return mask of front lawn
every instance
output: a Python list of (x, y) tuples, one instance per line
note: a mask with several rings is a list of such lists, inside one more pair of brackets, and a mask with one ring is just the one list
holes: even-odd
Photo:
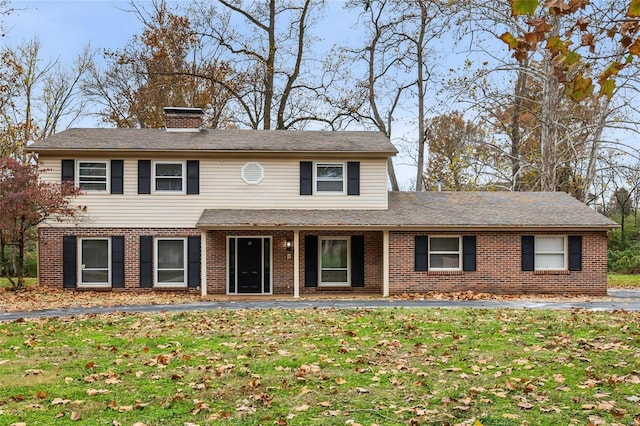
[(637, 424), (640, 395), (640, 313), (623, 312), (610, 313), (573, 311), (390, 309), (374, 310), (220, 310), (201, 313), (95, 315), (61, 319), (24, 320), (0, 324), (0, 424), (40, 424), (179, 425), (193, 424), (248, 425), (338, 425), (451, 424), (490, 425), (553, 424)]
[(626, 274), (608, 273), (608, 288), (631, 288), (640, 289), (640, 275), (636, 274)]

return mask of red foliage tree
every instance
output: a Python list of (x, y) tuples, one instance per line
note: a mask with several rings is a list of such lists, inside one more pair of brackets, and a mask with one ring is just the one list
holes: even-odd
[(40, 181), (38, 168), (35, 164), (22, 163), (13, 158), (0, 157), (0, 254), (2, 254), (2, 269), (7, 272), (8, 260), (4, 254), (5, 247), (9, 245), (14, 246), (17, 250), (17, 259), (15, 265), (15, 278), (10, 274), (6, 274), (14, 291), (24, 287), (24, 257), (25, 247), (30, 238), (34, 237), (33, 228), (48, 218), (63, 220), (71, 218), (80, 212), (84, 211), (84, 207), (73, 207), (69, 205), (71, 199), (79, 194), (79, 189), (69, 182), (59, 183), (48, 183)]

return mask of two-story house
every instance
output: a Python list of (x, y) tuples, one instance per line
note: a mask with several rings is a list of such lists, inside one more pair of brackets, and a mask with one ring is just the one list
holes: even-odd
[(606, 294), (607, 254), (607, 231), (617, 225), (565, 193), (469, 192), (387, 192), (387, 161), (397, 152), (386, 136), (377, 132), (211, 130), (201, 129), (201, 110), (192, 108), (167, 108), (167, 129), (68, 129), (30, 147), (37, 153), (44, 181), (73, 181), (84, 193), (72, 202), (87, 207), (87, 213), (74, 223), (47, 222), (38, 229), (39, 281), (41, 285), (80, 289), (139, 289), (200, 291), (202, 295), (280, 295), (366, 293), (387, 295), (433, 291), (471, 291), (501, 293), (553, 293)]

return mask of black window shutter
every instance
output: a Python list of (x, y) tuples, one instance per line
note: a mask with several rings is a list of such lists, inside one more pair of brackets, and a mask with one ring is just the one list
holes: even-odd
[(476, 236), (463, 236), (463, 271), (476, 271)]
[(521, 238), (521, 271), (533, 271), (535, 267), (535, 241), (534, 236), (529, 236), (523, 235)]
[(111, 160), (110, 169), (111, 167), (111, 183), (110, 185), (112, 194), (123, 194), (123, 160)]
[(140, 245), (139, 249), (140, 263), (139, 267), (140, 269), (140, 288), (153, 288), (153, 271), (152, 267), (153, 263), (153, 238), (150, 236), (140, 236)]
[(138, 194), (150, 194), (151, 184), (151, 160), (138, 160)]
[(365, 238), (361, 235), (355, 235), (351, 237), (351, 287), (364, 287), (365, 281)]
[(61, 180), (64, 182), (68, 181), (75, 182), (75, 161), (72, 159), (62, 159), (61, 162)]
[(187, 183), (186, 194), (199, 194), (199, 160), (188, 160), (186, 164), (187, 166)]
[(201, 236), (188, 236), (188, 288), (195, 288), (200, 286), (201, 274)]
[(569, 271), (582, 271), (582, 236), (568, 236), (569, 260)]
[(63, 288), (76, 288), (77, 282), (77, 240), (76, 236), (63, 236)]
[(300, 195), (312, 195), (313, 191), (313, 163), (310, 161), (300, 161)]
[(318, 237), (315, 235), (305, 235), (305, 287), (317, 287), (318, 283)]
[(428, 236), (415, 236), (415, 271), (428, 271)]
[(347, 162), (347, 195), (360, 195), (360, 162)]
[(124, 264), (125, 246), (124, 236), (114, 236), (111, 238), (112, 264), (111, 266), (112, 270), (112, 288), (124, 288), (125, 280)]

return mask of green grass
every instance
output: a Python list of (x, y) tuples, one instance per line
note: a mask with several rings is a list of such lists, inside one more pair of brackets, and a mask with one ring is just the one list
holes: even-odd
[(640, 275), (632, 274), (626, 274), (608, 273), (608, 286), (611, 287), (637, 288), (640, 289)]
[(640, 396), (640, 314), (567, 311), (429, 309), (341, 310), (290, 310), (278, 309), (169, 314), (122, 314), (0, 323), (0, 424), (110, 424), (182, 425), (188, 422), (196, 424), (249, 425), (440, 424), (475, 423), (490, 425), (551, 424), (633, 424)]
[[(6, 277), (0, 277), (0, 289), (8, 288), (12, 287), (9, 281)], [(27, 286), (32, 286), (37, 284), (37, 278), (25, 278), (25, 282)]]

